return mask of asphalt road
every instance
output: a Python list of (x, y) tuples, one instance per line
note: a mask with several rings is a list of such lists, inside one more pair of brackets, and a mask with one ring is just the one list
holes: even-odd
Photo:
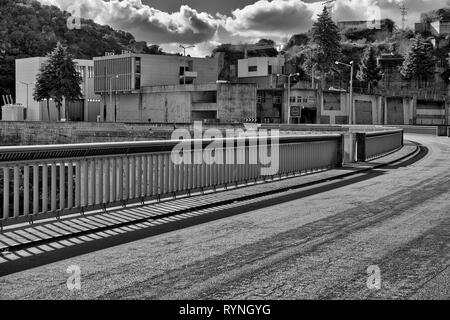
[[(418, 142), (427, 147), (428, 152), (424, 158), (406, 167), (378, 169), (378, 173), (368, 179), (333, 190), (238, 215), (94, 252), (0, 278), (0, 298), (27, 299), (211, 299), (433, 299), (446, 299), (450, 298), (450, 157), (450, 138), (407, 135), (406, 139)], [(72, 264), (80, 267), (81, 290), (69, 291), (66, 284), (69, 275), (66, 271)], [(368, 286), (374, 278), (367, 271), (369, 267), (380, 271), (380, 287)]]

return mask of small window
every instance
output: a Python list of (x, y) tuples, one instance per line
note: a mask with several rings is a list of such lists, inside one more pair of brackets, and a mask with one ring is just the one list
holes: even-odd
[(272, 65), (269, 65), (268, 68), (268, 74), (271, 75), (272, 73)]
[(296, 97), (295, 96), (291, 96), (290, 98), (290, 102), (291, 102), (295, 103), (296, 101)]
[(297, 102), (300, 103), (302, 102), (302, 97), (301, 96), (297, 96)]
[(274, 96), (273, 99), (273, 103), (276, 104), (281, 104), (281, 96)]
[(94, 78), (94, 67), (90, 66), (88, 68), (88, 78)]
[(257, 66), (249, 66), (248, 68), (248, 72), (257, 72)]
[(136, 74), (140, 74), (141, 72), (141, 59), (139, 58), (135, 58), (135, 72)]
[(308, 103), (308, 98), (303, 98), (303, 103)]
[(138, 90), (141, 88), (141, 80), (140, 76), (136, 76), (135, 79), (135, 89)]

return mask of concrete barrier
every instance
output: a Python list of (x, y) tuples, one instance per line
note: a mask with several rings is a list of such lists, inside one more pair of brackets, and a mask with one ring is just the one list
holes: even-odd
[(381, 157), (394, 151), (403, 146), (403, 129), (398, 129), (396, 130), (385, 131), (379, 132), (374, 132), (356, 133), (357, 147), (357, 160), (362, 162), (375, 159), (376, 158)]
[(448, 128), (450, 127), (446, 126), (437, 126), (436, 133), (437, 136), (448, 136)]
[(437, 135), (437, 127), (435, 126), (421, 126), (403, 125), (399, 125), (395, 127), (402, 128), (404, 131), (404, 133), (408, 134), (413, 134), (432, 135)]

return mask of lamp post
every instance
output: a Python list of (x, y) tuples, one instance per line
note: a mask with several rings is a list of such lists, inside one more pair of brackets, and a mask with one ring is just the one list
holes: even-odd
[[(110, 83), (109, 89), (110, 93), (110, 105), (112, 108), (112, 80), (114, 79), (118, 79), (119, 77), (120, 76), (116, 74), (109, 77)], [(114, 107), (114, 122), (118, 121), (117, 120), (117, 113), (116, 104)]]
[(288, 112), (288, 116), (287, 123), (290, 124), (290, 108), (291, 110), (290, 97), (291, 77), (295, 76), (299, 76), (301, 74), (297, 73), (292, 73), (288, 75), (281, 74), (277, 74), (277, 77), (283, 76), (288, 78)]
[(350, 64), (343, 63), (338, 61), (336, 61), (335, 64), (338, 65), (343, 65), (350, 68), (351, 69), (350, 78), (349, 101), (349, 123), (350, 125), (353, 124), (354, 120), (353, 109), (353, 81), (354, 65), (354, 61), (351, 61)]
[[(192, 48), (196, 47), (194, 46), (196, 45), (186, 46), (180, 44), (179, 46), (183, 49), (183, 56), (186, 57), (186, 49)], [(186, 59), (183, 60), (185, 60), (184, 63), (183, 74), (183, 78), (184, 82), (183, 80), (184, 85), (186, 85)]]

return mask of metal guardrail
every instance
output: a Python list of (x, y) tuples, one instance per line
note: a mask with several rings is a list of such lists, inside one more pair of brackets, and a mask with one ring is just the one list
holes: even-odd
[(356, 133), (357, 151), (357, 161), (362, 161), (362, 162), (374, 159), (383, 156), (396, 150), (403, 146), (403, 129), (396, 130), (391, 130), (379, 132), (374, 132)]
[[(52, 217), (58, 218), (62, 215), (77, 213), (142, 202), (174, 196), (234, 185), (253, 183), (270, 178), (287, 176), (313, 170), (337, 167), (342, 165), (343, 151), (343, 137), (340, 133), (331, 135), (297, 136), (281, 136), (277, 144), (271, 145), (268, 138), (269, 151), (279, 149), (279, 170), (271, 177), (263, 176), (260, 171), (264, 166), (251, 161), (257, 151), (259, 141), (254, 138), (235, 138), (223, 139), (223, 151), (234, 150), (226, 155), (226, 161), (222, 164), (208, 164), (204, 161), (200, 164), (175, 164), (171, 159), (172, 150), (181, 141), (162, 141), (36, 146), (0, 147), (0, 226)], [(185, 146), (191, 145), (191, 158), (202, 156), (212, 140), (184, 140)]]

